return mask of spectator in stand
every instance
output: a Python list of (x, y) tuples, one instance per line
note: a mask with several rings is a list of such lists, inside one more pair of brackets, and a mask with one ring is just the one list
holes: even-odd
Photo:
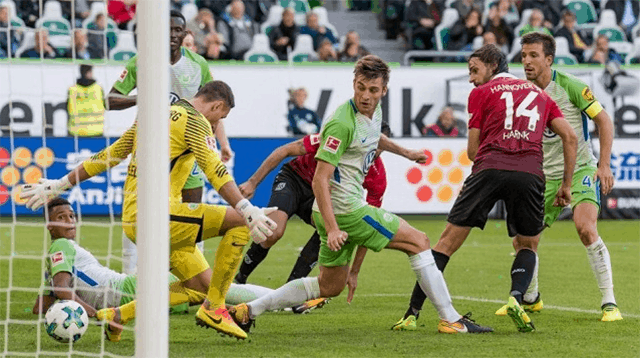
[(35, 22), (39, 19), (40, 15), (40, 0), (22, 0), (18, 1), (14, 1), (16, 8), (17, 15), (24, 21), (26, 26), (31, 28), (35, 28)]
[(539, 9), (542, 13), (543, 23), (540, 24), (539, 27), (545, 27), (548, 29), (553, 29), (560, 21), (563, 8), (564, 8), (563, 1), (553, 0), (523, 0), (521, 8), (521, 11), (528, 9)]
[(222, 39), (221, 35), (216, 32), (211, 32), (205, 40), (205, 51), (202, 55), (205, 59), (210, 60), (216, 60), (227, 57), (229, 56), (226, 53), (226, 48)]
[(318, 51), (320, 46), (324, 39), (327, 39), (334, 45), (338, 44), (338, 40), (332, 32), (331, 30), (319, 24), (318, 15), (312, 11), (306, 14), (306, 25), (301, 27), (300, 34), (306, 34), (312, 36), (315, 51)]
[(216, 23), (212, 11), (207, 8), (201, 8), (196, 17), (188, 22), (186, 26), (188, 30), (190, 30), (194, 34), (195, 44), (198, 50), (197, 53), (203, 55), (207, 50), (206, 42), (209, 35), (216, 32)]
[(360, 37), (358, 33), (354, 30), (350, 30), (345, 37), (345, 42), (344, 47), (342, 51), (339, 55), (339, 61), (344, 62), (357, 62), (360, 58), (370, 54), (366, 48), (360, 44)]
[(490, 8), (487, 21), (484, 29), (486, 33), (487, 32), (492, 32), (495, 36), (497, 40), (497, 45), (504, 53), (508, 53), (514, 38), (514, 34), (512, 29), (507, 23), (500, 15), (499, 7), (495, 2)]
[(460, 18), (465, 18), (472, 9), (476, 9), (476, 10), (484, 8), (484, 0), (458, 0), (454, 2), (452, 7), (457, 10)]
[(126, 30), (128, 22), (132, 20), (135, 16), (137, 0), (108, 0), (107, 10), (109, 15), (116, 23), (121, 30)]
[(490, 31), (487, 31), (483, 33), (483, 45), (491, 44), (495, 45), (500, 48), (497, 42), (497, 38), (494, 33)]
[(515, 4), (515, 0), (498, 0), (498, 11), (501, 18), (505, 20), (505, 21), (509, 27), (513, 28), (519, 24), (520, 20), (520, 16), (516, 5)]
[(597, 37), (596, 44), (595, 48), (591, 57), (588, 62), (592, 64), (601, 64), (603, 65), (610, 61), (616, 61), (621, 64), (625, 63), (624, 62), (620, 54), (613, 49), (609, 47), (609, 41), (606, 35), (602, 34)]
[(282, 19), (280, 24), (272, 29), (269, 35), (270, 46), (277, 55), (279, 60), (287, 61), (288, 50), (293, 50), (297, 36), (300, 31), (294, 20), (294, 10), (291, 8), (285, 8), (282, 14)]
[(41, 58), (48, 59), (55, 59), (61, 55), (56, 51), (52, 45), (48, 43), (48, 30), (43, 28), (37, 30), (35, 36), (35, 46), (32, 48), (26, 50), (22, 53), (21, 58), (28, 58), (37, 59)]
[(411, 44), (412, 48), (424, 50), (434, 49), (433, 39), (435, 27), (441, 22), (442, 10), (438, 4), (433, 0), (411, 0), (409, 7), (406, 11), (408, 12), (407, 19), (413, 28), (413, 43)]
[(481, 14), (477, 9), (473, 8), (467, 14), (466, 18), (461, 18), (454, 24), (449, 33), (450, 39), (447, 50), (467, 51), (471, 51), (473, 41), (476, 36), (482, 36), (483, 30), (481, 23)]
[(198, 5), (201, 10), (205, 8), (211, 11), (215, 15), (216, 19), (220, 19), (226, 11), (226, 7), (230, 4), (231, 0), (199, 0)]
[(432, 137), (460, 137), (459, 132), (455, 125), (456, 121), (453, 111), (452, 107), (445, 107), (440, 114), (435, 124), (423, 128), (423, 136)]
[(317, 57), (311, 56), (310, 61), (331, 62), (338, 61), (338, 57), (334, 47), (332, 43), (329, 39), (324, 39), (320, 45), (317, 51)]
[(546, 26), (550, 22), (546, 21), (543, 13), (540, 9), (536, 8), (532, 10), (531, 15), (528, 22), (520, 31), (519, 37), (521, 37), (526, 34), (530, 32), (540, 32), (548, 35), (553, 36), (549, 28), (552, 28), (552, 26)]
[(288, 120), (289, 124), (288, 131), (295, 135), (304, 135), (318, 133), (321, 126), (321, 120), (314, 111), (305, 107), (305, 104), (308, 94), (305, 88), (301, 86), (301, 88), (290, 90), (290, 100), (288, 116)]
[(640, 2), (637, 0), (610, 0), (605, 4), (605, 9), (612, 9), (616, 14), (616, 19), (619, 26), (623, 28), (630, 39), (634, 37), (631, 32), (633, 28), (638, 22), (640, 14)]
[(229, 58), (239, 60), (243, 59), (244, 54), (249, 50), (252, 44), (253, 35), (258, 32), (257, 25), (250, 17), (245, 14), (245, 6), (242, 0), (233, 0), (230, 5), (230, 13), (223, 13), (222, 20), (218, 22), (218, 31), (224, 39)]
[(19, 46), (19, 40), (18, 40), (14, 30), (10, 27), (9, 8), (5, 5), (0, 2), (0, 58), (4, 58), (9, 57), (10, 53), (12, 58), (16, 51)]
[(75, 29), (73, 33), (73, 38), (72, 45), (76, 48), (70, 48), (66, 51), (65, 56), (67, 58), (72, 58), (84, 60), (88, 60), (92, 58), (88, 49), (87, 30), (81, 29)]
[[(89, 25), (88, 30), (88, 51), (92, 59), (102, 59), (106, 57), (105, 48), (105, 30), (107, 26), (107, 16), (103, 13), (98, 13), (95, 18), (93, 24)], [(108, 47), (106, 50), (108, 51)]]
[(569, 10), (565, 10), (563, 13), (563, 27), (556, 32), (555, 37), (562, 37), (566, 38), (569, 44), (569, 51), (577, 58), (579, 62), (585, 62), (584, 53), (589, 47), (590, 43), (587, 42), (587, 37), (575, 29), (576, 21), (576, 17), (574, 13)]
[[(75, 12), (75, 16), (72, 16), (72, 5), (70, 0), (64, 0), (60, 1), (62, 13), (64, 18), (70, 21), (73, 26), (74, 21), (75, 19), (75, 27), (79, 28), (82, 27), (82, 22), (89, 16), (90, 12), (90, 5), (87, 0), (74, 0), (73, 8), (73, 12)], [(47, 1), (48, 0), (44, 0), (43, 3)]]
[(188, 49), (193, 52), (197, 53), (197, 47), (195, 44), (195, 37), (192, 31), (188, 29), (187, 28), (185, 37), (184, 37), (182, 42), (182, 46)]

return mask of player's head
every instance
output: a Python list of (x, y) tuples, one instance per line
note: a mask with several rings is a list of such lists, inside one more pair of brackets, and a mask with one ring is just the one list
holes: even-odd
[(486, 44), (472, 53), (468, 61), (469, 75), (469, 82), (474, 84), (475, 86), (479, 86), (487, 82), (496, 75), (500, 73), (507, 73), (509, 70), (507, 60), (505, 55), (496, 45), (490, 44)]
[(554, 37), (538, 32), (532, 32), (525, 35), (521, 38), (522, 50), (521, 49), (522, 62), (527, 80), (533, 81), (546, 71), (549, 72), (554, 61), (556, 47)]
[(176, 10), (172, 10), (170, 14), (170, 48), (172, 52), (178, 51), (179, 50), (184, 38), (186, 35), (186, 22), (185, 18), (182, 13)]
[(234, 95), (230, 87), (223, 81), (216, 80), (207, 83), (198, 91), (193, 100), (192, 103), (197, 110), (205, 116), (214, 127), (219, 121), (227, 116), (230, 111), (235, 105)]
[(48, 202), (45, 208), (45, 219), (48, 215), (47, 229), (49, 230), (52, 239), (65, 238), (72, 240), (75, 239), (76, 233), (76, 220), (75, 213), (70, 203), (66, 199), (60, 198), (55, 198)]
[(387, 93), (387, 85), (389, 80), (390, 68), (382, 59), (374, 55), (368, 55), (361, 58), (355, 65), (353, 85), (354, 85), (354, 101), (356, 106), (359, 111), (367, 115), (372, 115), (381, 98)]

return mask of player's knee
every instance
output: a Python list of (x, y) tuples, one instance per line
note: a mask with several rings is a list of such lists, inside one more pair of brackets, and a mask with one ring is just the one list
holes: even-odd
[(331, 297), (335, 297), (341, 294), (341, 293), (344, 289), (345, 285), (340, 285), (336, 283), (334, 283), (330, 284), (320, 285), (320, 293), (321, 297), (329, 298)]
[(584, 245), (589, 245), (597, 241), (598, 235), (596, 226), (592, 224), (588, 223), (576, 223), (577, 232), (580, 238)]

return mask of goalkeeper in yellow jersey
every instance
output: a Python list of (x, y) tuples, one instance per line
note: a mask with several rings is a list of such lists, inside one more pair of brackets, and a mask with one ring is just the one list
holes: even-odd
[[(226, 168), (214, 150), (214, 138), (213, 129), (221, 119), (225, 118), (234, 106), (234, 96), (229, 86), (221, 81), (213, 81), (203, 85), (192, 101), (180, 100), (171, 107), (170, 116), (170, 262), (171, 272), (180, 280), (182, 287), (208, 294), (207, 298), (196, 314), (197, 325), (213, 328), (220, 332), (243, 339), (247, 336), (233, 321), (225, 308), (225, 297), (241, 258), (243, 248), (250, 236), (257, 243), (264, 241), (276, 228), (276, 224), (266, 216), (276, 208), (257, 208), (243, 197)], [(57, 180), (42, 180), (39, 184), (23, 186), (21, 198), (27, 199), (26, 207), (35, 210), (75, 185), (116, 165), (133, 152), (124, 189), (124, 199), (122, 220), (125, 233), (132, 241), (136, 241), (137, 191), (136, 123), (110, 146), (88, 159), (67, 175)], [(182, 203), (181, 192), (195, 162), (198, 164), (216, 190), (235, 210), (228, 210), (228, 207), (205, 204)], [(203, 255), (195, 246), (197, 242), (220, 235), (224, 236), (217, 249), (213, 271), (209, 266)], [(136, 312), (120, 312), (124, 321)]]

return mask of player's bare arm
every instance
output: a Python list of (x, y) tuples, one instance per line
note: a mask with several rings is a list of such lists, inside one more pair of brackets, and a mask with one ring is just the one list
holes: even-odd
[(360, 269), (365, 257), (367, 252), (367, 248), (363, 246), (359, 246), (354, 257), (349, 274), (347, 281), (348, 290), (347, 303), (351, 303), (354, 296), (355, 291), (357, 287), (357, 280)]
[(604, 109), (593, 118), (593, 120), (598, 129), (600, 148), (600, 153), (597, 171), (593, 180), (600, 179), (602, 192), (605, 196), (610, 192), (614, 184), (614, 178), (610, 166), (610, 162), (613, 138), (613, 127), (611, 118)]
[(563, 118), (556, 118), (551, 121), (550, 126), (553, 131), (560, 136), (563, 144), (564, 166), (563, 182), (557, 194), (554, 203), (555, 206), (565, 206), (571, 204), (571, 189), (572, 179), (575, 167), (577, 150), (577, 137), (571, 125)]
[(64, 300), (72, 300), (79, 303), (86, 310), (88, 317), (95, 317), (96, 313), (96, 309), (90, 305), (85, 302), (75, 294), (72, 285), (72, 278), (71, 273), (67, 272), (59, 272), (53, 276), (53, 291), (54, 295), (57, 299)]
[(295, 156), (300, 156), (307, 153), (303, 143), (303, 138), (276, 148), (263, 162), (253, 175), (245, 182), (240, 185), (239, 188), (244, 197), (251, 199), (253, 196), (257, 187), (271, 171), (277, 167), (285, 158)]
[(428, 158), (424, 152), (420, 150), (414, 150), (406, 148), (389, 139), (386, 135), (382, 134), (381, 133), (380, 138), (378, 145), (378, 149), (385, 151), (387, 151), (406, 158), (410, 160), (421, 164), (426, 162)]
[(346, 232), (340, 230), (336, 221), (332, 205), (330, 193), (330, 179), (334, 174), (335, 166), (322, 160), (318, 160), (315, 174), (312, 183), (312, 187), (320, 212), (325, 223), (325, 227), (327, 232), (327, 246), (333, 251), (338, 251), (346, 241), (348, 236)]
[(111, 110), (122, 110), (127, 109), (136, 105), (137, 103), (137, 95), (132, 95), (128, 96), (123, 94), (114, 87), (110, 91), (107, 97), (108, 109)]
[(468, 132), (467, 157), (473, 162), (478, 151), (480, 143), (480, 130), (477, 128), (470, 128)]

